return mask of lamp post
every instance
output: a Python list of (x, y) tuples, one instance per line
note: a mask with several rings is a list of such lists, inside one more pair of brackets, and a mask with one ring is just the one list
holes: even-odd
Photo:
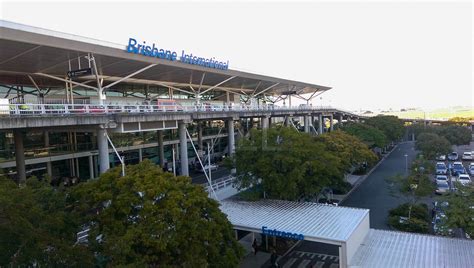
[(407, 159), (408, 155), (407, 154), (403, 155), (405, 156), (405, 165), (406, 163), (405, 168), (405, 173), (407, 177), (408, 174), (408, 163)]

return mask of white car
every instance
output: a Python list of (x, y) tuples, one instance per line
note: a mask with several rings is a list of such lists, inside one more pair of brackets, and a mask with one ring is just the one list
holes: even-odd
[(464, 186), (471, 183), (471, 179), (470, 179), (469, 175), (465, 174), (459, 174), (459, 175), (455, 180), (460, 183), (460, 184)]
[(448, 177), (445, 175), (437, 175), (436, 178), (436, 183), (441, 182), (446, 182), (448, 181)]
[(450, 189), (449, 183), (446, 181), (438, 181), (437, 179), (436, 186), (437, 184), (436, 194), (440, 194), (449, 193)]
[(446, 155), (438, 155), (437, 157), (436, 155), (436, 160), (441, 161), (445, 161), (446, 159)]
[[(211, 163), (210, 166), (208, 164), (204, 165), (204, 169), (206, 172), (210, 169), (212, 171), (214, 171), (218, 169), (218, 165), (214, 164)], [(204, 173), (204, 172), (201, 166), (198, 169), (198, 171)]]
[(474, 175), (474, 163), (471, 163), (468, 168), (468, 171), (470, 175)]
[(473, 160), (473, 156), (472, 152), (464, 152), (462, 156), (462, 160), (467, 161), (471, 161)]
[(445, 163), (443, 162), (437, 162), (435, 169), (436, 169), (436, 174), (443, 174), (441, 175), (447, 174), (448, 170), (448, 169)]

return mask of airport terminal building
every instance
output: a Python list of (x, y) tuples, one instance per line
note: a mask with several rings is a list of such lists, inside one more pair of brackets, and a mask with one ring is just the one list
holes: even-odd
[[(358, 115), (339, 109), (312, 104), (312, 100), (331, 87), (233, 70), (228, 59), (219, 59), (186, 51), (158, 47), (152, 40), (141, 40), (131, 37), (120, 45), (0, 20), (0, 167), (2, 174), (20, 182), (33, 175), (40, 177), (47, 175), (59, 185), (96, 178), (114, 165), (133, 164), (148, 159), (177, 174), (186, 175), (207, 158), (217, 159), (234, 153), (235, 140), (245, 136), (251, 128), (267, 128), (272, 124), (284, 124), (315, 135), (332, 130), (334, 125), (358, 119)], [(474, 267), (474, 245), (472, 241), (370, 229), (369, 210), (282, 201), (243, 202), (230, 199), (221, 201), (221, 208), (237, 231), (325, 243), (338, 247), (340, 267)], [(304, 102), (300, 105), (293, 105), (296, 99)], [(293, 118), (301, 122), (295, 126)]]

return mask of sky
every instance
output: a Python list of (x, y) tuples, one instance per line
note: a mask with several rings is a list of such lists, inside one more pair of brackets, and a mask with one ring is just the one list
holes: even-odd
[(358, 110), (421, 108), (427, 111), (437, 108), (456, 106), (473, 106), (473, 39), (472, 2), (451, 2), (405, 1), (399, 2), (362, 2), (358, 1), (338, 2), (268, 2), (233, 2), (229, 1), (219, 2), (150, 2), (144, 1), (98, 2), (53, 2), (39, 1), (29, 2), (0, 0), (1, 19), (34, 26), (88, 37), (125, 45), (131, 36), (176, 51), (184, 50), (202, 56), (230, 61), (228, 68), (333, 87), (313, 101), (313, 105), (329, 105), (343, 109)]

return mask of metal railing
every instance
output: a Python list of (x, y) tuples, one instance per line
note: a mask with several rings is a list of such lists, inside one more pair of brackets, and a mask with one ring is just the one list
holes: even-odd
[[(315, 110), (319, 111), (330, 110), (336, 110), (335, 108), (328, 106), (308, 106), (304, 105), (296, 106), (282, 106), (266, 105), (252, 106), (243, 104), (223, 105), (140, 105), (118, 104), (97, 105), (95, 104), (4, 104), (0, 104), (0, 116), (30, 116), (53, 115), (80, 115), (85, 114), (89, 115), (100, 114), (129, 114), (175, 112), (201, 112), (250, 111), (282, 111), (289, 110), (310, 111)], [(345, 111), (337, 109), (339, 111)]]
[[(236, 177), (232, 175), (228, 175), (228, 176), (220, 178), (212, 183), (212, 187), (214, 190), (215, 191), (231, 186), (236, 178)], [(205, 189), (205, 191), (209, 193), (211, 189), (211, 185), (210, 187), (208, 183), (204, 183), (206, 184), (202, 184)]]

